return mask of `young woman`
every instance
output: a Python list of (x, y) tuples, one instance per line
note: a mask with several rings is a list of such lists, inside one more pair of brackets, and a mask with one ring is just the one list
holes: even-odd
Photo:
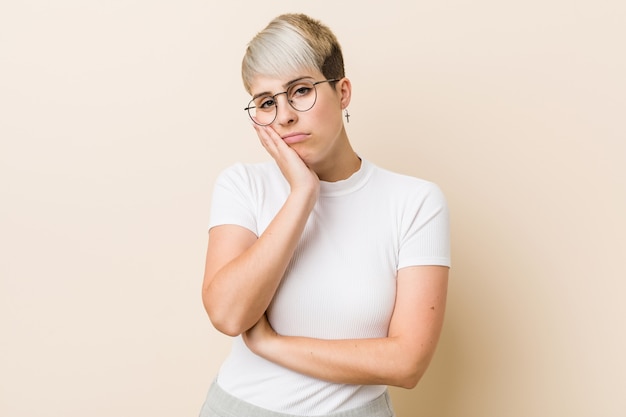
[(342, 120), (351, 99), (352, 83), (345, 77), (341, 48), (330, 29), (305, 15), (288, 14), (277, 17), (249, 43), (242, 65), (243, 82), (252, 99), (246, 107), (259, 140), (274, 161), (267, 163), (234, 165), (219, 175), (213, 194), (203, 293), (204, 306), (215, 328), (235, 338), (231, 354), (223, 364), (202, 408), (201, 417), (326, 416), (374, 417), (393, 416), (386, 386), (414, 387), (426, 369), (437, 344), (444, 315), (450, 259), (448, 213), (445, 199), (436, 185), (420, 179), (389, 172), (359, 157), (351, 146)]

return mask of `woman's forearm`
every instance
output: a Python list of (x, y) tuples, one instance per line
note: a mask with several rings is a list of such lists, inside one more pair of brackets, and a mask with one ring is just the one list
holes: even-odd
[(299, 337), (279, 336), (277, 335), (268, 340), (255, 353), (273, 362), (297, 372), (316, 378), (336, 383), (366, 385), (390, 385), (413, 389), (428, 366), (434, 350), (425, 346), (416, 352), (411, 345), (403, 342), (401, 338), (393, 337), (370, 339), (328, 340)]
[(226, 243), (230, 238), (226, 236), (219, 236), (220, 231), (210, 236), (207, 254), (207, 266), (203, 288), (203, 302), (211, 320), (217, 329), (232, 336), (238, 335), (253, 326), (265, 312), (282, 278), (299, 240), (316, 199), (316, 193), (291, 193), (284, 205), (260, 237), (248, 243), (248, 247), (242, 250), (235, 243), (231, 247)]
[(414, 387), (423, 375), (434, 353), (441, 332), (445, 310), (448, 274), (448, 268), (437, 266), (406, 267), (398, 271), (396, 300), (387, 338), (331, 340), (278, 335), (272, 328), (265, 314), (251, 329), (244, 333), (244, 340), (249, 348), (258, 355), (287, 368), (313, 377), (337, 383), (354, 384), (383, 384), (409, 388)]

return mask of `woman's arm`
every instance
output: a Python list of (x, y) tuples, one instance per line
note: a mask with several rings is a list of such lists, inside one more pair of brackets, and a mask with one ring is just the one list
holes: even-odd
[(240, 226), (232, 225), (216, 226), (209, 231), (209, 235), (202, 295), (205, 308), (215, 328), (228, 335), (235, 336), (252, 327), (265, 312), (281, 280), (304, 227), (309, 213), (306, 200), (291, 196), (265, 231), (258, 239), (254, 233)]
[(270, 128), (257, 128), (257, 132), (264, 147), (276, 161), (290, 185), (291, 191), (283, 206), (264, 232), (258, 237), (249, 230), (237, 225), (223, 225), (214, 227), (210, 230), (202, 292), (204, 306), (213, 324), (219, 331), (232, 336), (238, 335), (253, 326), (265, 312), (282, 278), (317, 199), (319, 191), (319, 180), (314, 172), (309, 169), (295, 152)]
[(329, 340), (276, 335), (264, 317), (252, 328), (244, 334), (244, 340), (252, 351), (266, 359), (293, 370), (316, 378), (338, 383), (366, 385), (371, 384), (389, 385), (411, 388), (415, 386), (425, 371), (434, 353), (443, 323), (447, 292), (448, 268), (441, 266), (416, 266), (398, 270), (396, 302), (387, 338), (369, 339)]

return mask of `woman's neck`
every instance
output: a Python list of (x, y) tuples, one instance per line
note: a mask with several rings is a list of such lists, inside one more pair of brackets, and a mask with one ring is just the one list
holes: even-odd
[(328, 182), (334, 182), (347, 179), (361, 168), (361, 160), (357, 154), (356, 154), (348, 143), (348, 149), (342, 152), (338, 158), (335, 158), (324, 167), (320, 167), (315, 170), (320, 180)]

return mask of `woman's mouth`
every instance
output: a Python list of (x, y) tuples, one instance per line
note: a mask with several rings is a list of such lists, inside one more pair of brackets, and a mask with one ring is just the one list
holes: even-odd
[(309, 135), (304, 133), (298, 132), (294, 133), (291, 133), (281, 137), (285, 143), (290, 144), (301, 142), (305, 140), (309, 137)]

